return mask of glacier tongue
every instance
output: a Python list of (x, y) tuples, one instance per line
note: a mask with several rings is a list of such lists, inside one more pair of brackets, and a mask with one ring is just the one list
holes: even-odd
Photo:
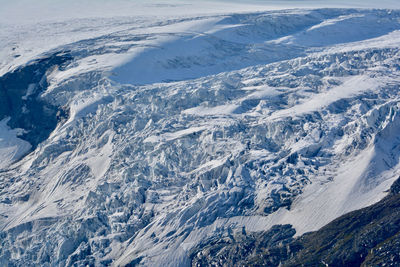
[[(299, 234), (316, 229), (346, 212), (374, 203), (382, 198), (393, 180), (399, 176), (400, 82), (400, 11), (390, 10), (321, 9), (316, 10), (292, 10), (179, 18), (158, 22), (128, 18), (111, 19), (104, 24), (110, 28), (68, 44), (61, 43), (56, 49), (50, 44), (48, 54), (68, 51), (69, 61), (44, 72), (43, 80), (48, 86), (37, 97), (42, 101), (69, 110), (69, 118), (51, 129), (51, 134), (28, 155), (3, 169), (0, 176), (0, 264), (56, 266), (111, 265), (141, 264), (147, 266), (189, 266), (188, 251), (200, 241), (214, 234), (244, 227), (251, 231), (265, 230), (276, 224), (291, 223)], [(20, 151), (31, 149), (25, 141), (16, 138), (3, 119), (0, 125), (0, 134), (12, 134), (8, 141), (20, 142)], [(33, 87), (28, 85), (22, 97), (29, 98)], [(93, 19), (86, 22), (91, 27), (100, 21)], [(77, 30), (71, 26), (71, 35)]]

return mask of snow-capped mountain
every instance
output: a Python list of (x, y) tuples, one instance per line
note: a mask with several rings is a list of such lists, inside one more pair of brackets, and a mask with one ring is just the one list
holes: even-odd
[[(245, 228), (248, 232), (267, 230), (277, 224), (291, 224), (298, 235), (318, 229), (343, 214), (370, 205), (384, 198), (393, 181), (399, 176), (400, 137), (400, 11), (395, 9), (327, 8), (280, 9), (255, 5), (214, 3), (215, 8), (181, 2), (140, 4), (149, 13), (138, 11), (135, 16), (92, 16), (55, 19), (27, 24), (1, 23), (0, 44), (0, 264), (6, 266), (123, 266), (127, 265), (160, 266), (190, 266), (190, 249), (214, 235)], [(151, 11), (160, 10), (157, 18)]]

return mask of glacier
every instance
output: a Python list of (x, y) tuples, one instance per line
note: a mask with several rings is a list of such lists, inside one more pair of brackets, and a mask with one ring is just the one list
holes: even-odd
[[(318, 229), (345, 213), (373, 204), (385, 197), (390, 186), (399, 175), (400, 121), (400, 11), (395, 9), (329, 8), (277, 8), (243, 5), (218, 4), (221, 9), (189, 8), (180, 1), (174, 4), (148, 4), (146, 14), (102, 17), (95, 16), (64, 18), (18, 25), (1, 21), (3, 31), (0, 35), (0, 87), (1, 91), (0, 126), (0, 266), (190, 266), (189, 251), (203, 240), (217, 234), (245, 229), (253, 232), (267, 230), (277, 224), (291, 224), (298, 235)], [(150, 12), (160, 7), (162, 18)]]

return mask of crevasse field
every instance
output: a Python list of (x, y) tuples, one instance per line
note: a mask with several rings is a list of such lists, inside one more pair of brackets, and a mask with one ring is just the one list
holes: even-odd
[(14, 1), (0, 1), (0, 266), (124, 266), (128, 264), (147, 266), (191, 266), (190, 249), (212, 236), (234, 230), (264, 231), (277, 224), (292, 224), (298, 235), (318, 229), (343, 214), (372, 204), (382, 199), (393, 182), (400, 174), (400, 10), (397, 1), (224, 1), (117, 1)]

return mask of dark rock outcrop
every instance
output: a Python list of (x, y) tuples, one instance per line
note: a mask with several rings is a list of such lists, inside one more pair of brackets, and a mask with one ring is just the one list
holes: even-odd
[(191, 254), (192, 266), (399, 266), (400, 262), (400, 177), (392, 186), (387, 196), (379, 202), (368, 207), (343, 215), (317, 231), (305, 234), (298, 238), (293, 238), (294, 230), (290, 225), (278, 225), (265, 232), (236, 235), (229, 235), (212, 239), (205, 242), (194, 248)]
[(257, 255), (268, 255), (268, 257), (263, 257), (262, 263), (267, 266), (277, 266), (286, 255), (290, 254), (291, 249), (289, 245), (293, 238), (295, 231), (290, 225), (274, 225), (269, 231), (262, 233), (251, 233), (247, 234), (244, 230), (237, 233), (229, 233), (225, 236), (218, 236), (206, 241), (195, 248), (191, 251), (192, 266), (200, 267), (201, 266), (247, 266), (258, 261)]

